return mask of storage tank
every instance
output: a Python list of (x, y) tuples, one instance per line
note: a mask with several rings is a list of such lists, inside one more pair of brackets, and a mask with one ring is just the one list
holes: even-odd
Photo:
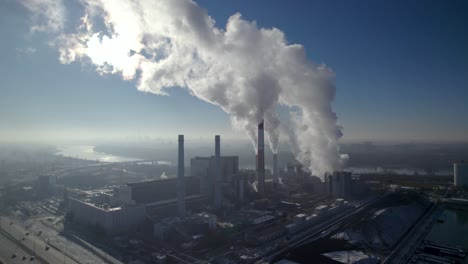
[(468, 163), (466, 163), (463, 161), (459, 162), (454, 164), (454, 186), (457, 187), (464, 188), (468, 188)]

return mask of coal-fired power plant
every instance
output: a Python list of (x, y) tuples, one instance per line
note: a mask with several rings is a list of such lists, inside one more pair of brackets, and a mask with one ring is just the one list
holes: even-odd
[(258, 126), (258, 138), (257, 159), (257, 173), (258, 187), (258, 191), (261, 196), (263, 196), (265, 192), (265, 172), (264, 141), (264, 122), (262, 121)]
[(184, 136), (179, 134), (178, 139), (178, 173), (177, 180), (178, 178), (177, 185), (177, 206), (178, 214), (181, 219), (185, 218), (185, 182), (184, 161)]
[[(124, 80), (132, 80), (138, 90), (159, 95), (170, 95), (169, 90), (179, 87), (203, 101), (215, 105), (227, 113), (234, 122), (233, 126), (245, 131), (252, 142), (256, 142), (256, 128), (264, 119), (268, 125), (267, 134), (272, 152), (277, 152), (281, 125), (284, 119), (290, 128), (281, 131), (290, 141), (294, 156), (301, 159), (321, 179), (327, 172), (339, 170), (349, 157), (339, 151), (339, 141), (342, 136), (342, 130), (332, 106), (335, 92), (335, 72), (325, 64), (312, 62), (300, 43), (289, 43), (285, 33), (274, 27), (263, 28), (253, 21), (247, 20), (239, 13), (234, 14), (224, 23), (215, 23), (205, 8), (197, 4), (195, 0), (143, 0), (134, 5), (130, 0), (117, 1), (124, 6), (125, 12), (110, 1), (80, 0), (71, 5), (60, 4), (68, 1), (23, 0), (18, 2), (29, 10), (31, 17), (41, 20), (41, 25), (59, 25), (52, 34), (47, 34), (49, 43), (60, 52), (60, 63), (69, 64), (75, 61), (94, 68), (100, 75), (111, 74), (121, 75)], [(287, 113), (280, 118), (276, 113), (276, 107), (282, 105)], [(149, 54), (164, 54), (163, 58), (142, 55), (142, 51)], [(112, 45), (111, 57), (108, 48), (110, 41), (127, 45)], [(60, 10), (60, 16), (50, 15), (49, 10)], [(78, 22), (73, 28), (62, 20)], [(179, 20), (192, 22), (181, 27)], [(67, 8), (76, 8), (80, 14), (76, 14)], [(255, 65), (245, 70), (254, 61)], [(74, 14), (71, 19), (64, 16)], [(90, 27), (94, 23), (102, 26)], [(75, 16), (83, 17), (79, 21)], [(211, 73), (217, 73), (214, 79)], [(122, 63), (129, 61), (136, 63)]]
[(222, 185), (221, 165), (220, 146), (220, 136), (216, 134), (215, 139), (215, 191), (214, 204), (215, 208), (221, 208), (222, 206), (222, 192), (221, 187), (222, 189), (221, 183)]

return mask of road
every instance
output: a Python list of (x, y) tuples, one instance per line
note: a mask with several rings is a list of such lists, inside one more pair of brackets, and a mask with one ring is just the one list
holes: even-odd
[[(7, 238), (4, 234), (0, 232), (0, 261), (3, 263), (13, 263), (11, 264), (20, 263), (24, 264), (27, 263), (41, 263), (39, 260), (35, 259), (31, 262), (30, 259), (31, 255), (29, 254), (14, 242)], [(17, 256), (13, 257), (13, 255), (14, 254)], [(25, 259), (22, 258), (25, 257)]]
[(15, 242), (18, 248), (22, 248), (30, 252), (38, 258), (41, 262), (53, 264), (59, 264), (63, 263), (74, 264), (79, 264), (61, 252), (56, 249), (40, 239), (36, 235), (38, 234), (29, 233), (22, 228), (16, 224), (11, 224), (3, 219), (5, 218), (0, 217), (0, 223), (2, 227), (3, 237), (9, 236), (11, 243)]

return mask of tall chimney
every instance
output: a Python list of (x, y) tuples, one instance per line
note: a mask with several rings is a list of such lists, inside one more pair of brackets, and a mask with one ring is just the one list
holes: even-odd
[(278, 155), (277, 153), (273, 153), (273, 180), (276, 184), (277, 183), (279, 182), (278, 169)]
[(265, 167), (264, 146), (264, 122), (262, 121), (258, 126), (258, 141), (257, 166), (257, 170), (258, 190), (260, 195), (263, 196), (265, 192)]
[(221, 208), (222, 206), (222, 185), (221, 187), (222, 182), (221, 167), (220, 146), (220, 136), (216, 134), (215, 139), (215, 185), (214, 204), (215, 208)]
[(185, 184), (184, 179), (185, 175), (184, 170), (184, 136), (179, 134), (178, 139), (178, 171), (177, 192), (177, 204), (178, 214), (180, 218), (184, 219), (185, 217)]

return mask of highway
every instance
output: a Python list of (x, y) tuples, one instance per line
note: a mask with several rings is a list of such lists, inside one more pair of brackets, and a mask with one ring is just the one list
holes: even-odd
[[(31, 255), (29, 254), (15, 243), (8, 238), (1, 232), (0, 233), (0, 261), (3, 263), (13, 263), (11, 264), (20, 263), (43, 263), (36, 259), (35, 258), (32, 262), (30, 259)], [(12, 255), (15, 254), (15, 256)]]
[(40, 239), (36, 235), (38, 234), (29, 233), (22, 228), (16, 224), (11, 224), (3, 219), (5, 218), (0, 217), (0, 220), (2, 228), (2, 237), (6, 239), (7, 236), (10, 242), (10, 243), (14, 244), (17, 248), (21, 248), (25, 251), (29, 251), (30, 255), (34, 255), (41, 263), (58, 264), (65, 263), (74, 264), (78, 264), (76, 262), (56, 249)]

